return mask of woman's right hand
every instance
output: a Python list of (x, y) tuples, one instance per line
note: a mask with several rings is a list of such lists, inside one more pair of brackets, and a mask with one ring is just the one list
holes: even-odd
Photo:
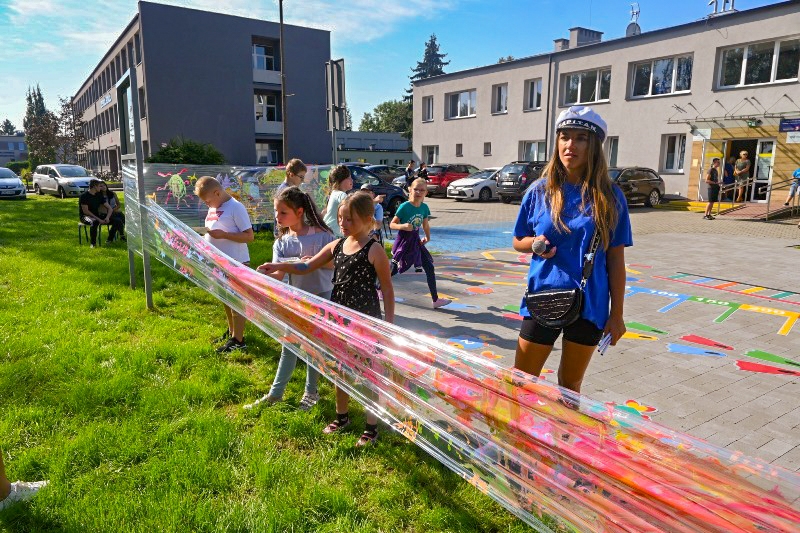
[(265, 263), (259, 266), (258, 266), (256, 270), (261, 273), (264, 274), (268, 275), (278, 271), (277, 270), (276, 265), (272, 263)]
[[(553, 257), (556, 253), (557, 247), (554, 246), (549, 248), (544, 252), (540, 254), (533, 252), (534, 254), (545, 259), (549, 259)], [(550, 243), (544, 235), (539, 235), (533, 238), (532, 245), (532, 252), (535, 248), (535, 243), (538, 241), (544, 241), (545, 245), (549, 247)]]

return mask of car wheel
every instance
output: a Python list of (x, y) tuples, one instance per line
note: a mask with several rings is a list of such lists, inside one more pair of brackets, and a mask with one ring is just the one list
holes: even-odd
[(65, 199), (66, 197), (66, 193), (63, 187), (59, 186), (58, 191), (58, 195), (61, 199)]
[(34, 185), (34, 190), (37, 195), (43, 195), (43, 193), (40, 188), (38, 183)]
[(505, 204), (510, 204), (512, 200), (510, 197), (506, 196), (500, 196), (500, 200)]
[(660, 193), (658, 189), (653, 189), (650, 193), (645, 201), (645, 207), (652, 207), (659, 204), (661, 199)]
[(487, 201), (491, 200), (492, 196), (491, 191), (488, 187), (485, 187), (480, 190), (479, 195), (479, 199), (482, 201)]
[(390, 202), (388, 206), (388, 211), (390, 215), (394, 216), (394, 215), (399, 207), (403, 202), (404, 201), (400, 198), (398, 197), (394, 197)]

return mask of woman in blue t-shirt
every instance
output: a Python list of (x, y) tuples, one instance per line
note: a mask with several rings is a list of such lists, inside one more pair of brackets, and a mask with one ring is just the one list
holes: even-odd
[[(610, 334), (613, 346), (625, 332), (623, 305), (626, 278), (625, 273), (624, 247), (632, 245), (631, 227), (625, 197), (621, 190), (611, 182), (602, 146), (607, 130), (605, 121), (588, 106), (573, 106), (561, 113), (556, 124), (556, 148), (540, 179), (528, 190), (522, 201), (514, 232), (513, 246), (518, 252), (532, 253), (535, 241), (543, 241), (547, 247), (543, 252), (532, 256), (528, 277), (528, 290), (532, 292), (549, 289), (571, 289), (580, 286), (584, 256), (589, 250), (596, 228), (601, 240), (595, 258), (592, 273), (586, 284), (584, 302), (580, 317), (577, 321), (563, 328), (562, 355), (558, 375), (559, 385), (579, 393), (584, 374), (594, 351), (604, 333)], [(515, 367), (538, 377), (561, 330), (541, 326), (531, 319), (524, 297), (519, 311), (523, 318), (516, 352)]]

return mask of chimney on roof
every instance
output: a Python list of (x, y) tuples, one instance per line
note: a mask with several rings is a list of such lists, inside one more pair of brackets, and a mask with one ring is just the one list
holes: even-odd
[(603, 32), (593, 30), (581, 27), (570, 28), (569, 48), (574, 48), (595, 43), (601, 41)]
[(554, 50), (557, 52), (568, 49), (569, 47), (569, 40), (565, 38), (554, 39)]

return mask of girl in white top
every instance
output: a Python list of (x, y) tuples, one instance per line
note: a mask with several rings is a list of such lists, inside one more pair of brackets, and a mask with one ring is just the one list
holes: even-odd
[[(279, 238), (275, 242), (273, 248), (273, 262), (277, 263), (309, 260), (335, 239), (327, 225), (323, 221), (311, 197), (294, 185), (283, 189), (274, 200), (276, 223), (280, 228)], [(297, 355), (284, 344), (282, 350), (275, 378), (268, 394), (250, 404), (244, 405), (245, 409), (250, 409), (262, 403), (272, 404), (281, 400), (296, 365)], [(329, 300), (333, 288), (332, 277), (332, 264), (328, 264), (317, 270), (304, 275), (289, 275), (290, 285)], [(307, 366), (305, 391), (299, 406), (301, 410), (308, 410), (319, 401), (318, 386), (319, 373), (311, 366)], [(285, 274), (279, 271), (267, 274), (276, 279), (282, 280)]]
[(329, 175), (329, 183), (331, 191), (327, 205), (324, 211), (324, 221), (333, 232), (335, 236), (341, 238), (343, 235), (338, 220), (338, 214), (339, 206), (347, 196), (347, 192), (353, 188), (353, 181), (349, 169), (343, 165), (338, 165)]

